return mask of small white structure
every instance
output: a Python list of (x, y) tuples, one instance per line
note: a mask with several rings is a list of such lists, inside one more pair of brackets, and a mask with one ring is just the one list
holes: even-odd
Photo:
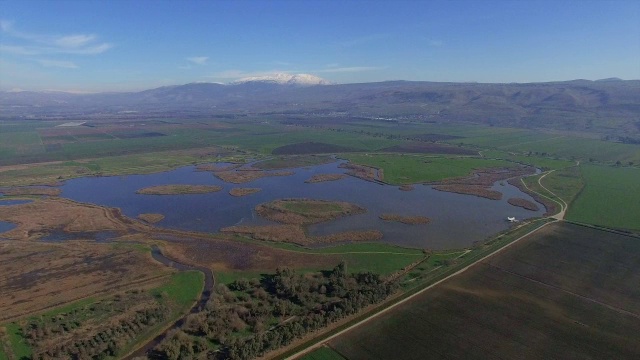
[(518, 222), (515, 217), (507, 217), (507, 220), (510, 222)]

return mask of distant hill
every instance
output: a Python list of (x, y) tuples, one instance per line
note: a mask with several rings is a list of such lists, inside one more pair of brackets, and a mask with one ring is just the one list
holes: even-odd
[(57, 92), (0, 92), (0, 116), (5, 119), (62, 116), (74, 116), (83, 118), (117, 116), (134, 113), (152, 116), (162, 114), (201, 116), (216, 114), (274, 114), (281, 113), (290, 115), (329, 114), (339, 113), (343, 116), (380, 116), (408, 120), (435, 122), (471, 122), (497, 126), (575, 130), (604, 134), (633, 135), (640, 133), (640, 80), (605, 79), (597, 81), (579, 80), (562, 82), (493, 84), (396, 81), (372, 83), (329, 85), (322, 79), (309, 75), (295, 75), (279, 74), (283, 76), (247, 78), (232, 84), (200, 83), (162, 87), (138, 92), (120, 93), (76, 94)]

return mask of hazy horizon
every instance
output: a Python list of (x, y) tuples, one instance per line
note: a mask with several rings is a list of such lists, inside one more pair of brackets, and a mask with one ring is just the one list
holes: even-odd
[(225, 1), (217, 2), (185, 1), (89, 2), (67, 1), (6, 1), (0, 1), (0, 91), (18, 90), (84, 92), (125, 92), (198, 82), (229, 82), (245, 77), (281, 73), (302, 73), (315, 75), (335, 83), (362, 83), (401, 80), (443, 82), (518, 83), (569, 81), (578, 79), (595, 80), (615, 77), (627, 80), (640, 79), (640, 2), (623, 0), (609, 1), (516, 2), (508, 1), (362, 2)]

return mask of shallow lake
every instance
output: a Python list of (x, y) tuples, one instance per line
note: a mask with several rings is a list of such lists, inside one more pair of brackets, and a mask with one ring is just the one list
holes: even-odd
[[(6, 200), (1, 198), (3, 197), (0, 197), (0, 206), (6, 206), (23, 204), (28, 203), (33, 201), (31, 200)], [(6, 232), (15, 228), (18, 225), (8, 222), (0, 221), (0, 236), (1, 238), (1, 233)]]
[[(384, 235), (382, 242), (422, 248), (441, 249), (469, 246), (509, 227), (506, 216), (514, 216), (519, 219), (540, 216), (545, 212), (542, 204), (539, 211), (530, 211), (507, 204), (507, 198), (518, 197), (534, 200), (511, 185), (494, 184), (494, 188), (504, 194), (503, 200), (491, 200), (472, 196), (436, 191), (429, 186), (417, 185), (413, 191), (400, 191), (397, 186), (382, 185), (351, 177), (335, 181), (315, 183), (304, 183), (312, 176), (318, 174), (345, 173), (338, 166), (343, 160), (324, 165), (292, 169), (295, 175), (280, 177), (268, 177), (242, 184), (231, 184), (218, 179), (208, 172), (199, 172), (192, 166), (155, 174), (106, 177), (89, 177), (69, 180), (62, 187), (62, 196), (78, 201), (119, 208), (128, 216), (134, 218), (143, 213), (159, 213), (165, 215), (165, 219), (155, 225), (164, 227), (205, 232), (215, 232), (224, 227), (238, 224), (249, 225), (270, 224), (268, 220), (259, 218), (252, 209), (261, 203), (283, 198), (306, 198), (348, 201), (366, 208), (368, 213), (341, 218), (335, 221), (310, 226), (309, 231), (311, 235), (322, 235), (351, 230), (380, 229)], [(221, 185), (224, 189), (217, 193), (185, 195), (143, 195), (134, 193), (141, 188), (168, 184)], [(378, 219), (384, 213), (408, 216), (420, 215), (431, 218), (430, 224), (414, 225), (388, 222)], [(258, 187), (263, 191), (244, 197), (233, 197), (227, 193), (234, 187)]]

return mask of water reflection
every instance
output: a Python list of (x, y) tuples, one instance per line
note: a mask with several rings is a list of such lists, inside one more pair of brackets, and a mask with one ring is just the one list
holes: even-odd
[[(268, 220), (257, 217), (252, 209), (258, 204), (281, 198), (307, 198), (348, 201), (367, 208), (368, 213), (342, 218), (332, 222), (314, 225), (308, 231), (315, 236), (350, 230), (379, 229), (385, 234), (382, 241), (407, 246), (437, 249), (468, 246), (509, 227), (506, 216), (514, 216), (520, 219), (541, 216), (544, 212), (543, 205), (538, 206), (542, 209), (534, 212), (510, 205), (506, 200), (511, 197), (518, 197), (533, 201), (531, 197), (507, 183), (494, 185), (494, 189), (503, 193), (503, 199), (497, 201), (471, 196), (437, 191), (428, 186), (416, 185), (413, 191), (401, 191), (395, 186), (381, 185), (350, 177), (341, 180), (309, 184), (304, 181), (316, 174), (344, 173), (345, 169), (339, 168), (340, 160), (330, 164), (294, 169), (295, 175), (280, 177), (269, 177), (238, 185), (223, 182), (207, 172), (198, 172), (191, 166), (157, 174), (104, 177), (91, 177), (68, 180), (62, 188), (62, 196), (78, 201), (120, 208), (126, 216), (135, 217), (142, 213), (161, 213), (166, 217), (156, 225), (165, 227), (206, 232), (215, 232), (224, 227), (237, 224), (250, 225), (269, 224)], [(221, 185), (223, 190), (216, 193), (189, 195), (169, 195), (157, 196), (135, 194), (136, 190), (146, 187), (167, 184)], [(384, 222), (378, 218), (383, 212), (408, 216), (418, 215), (430, 217), (431, 223), (423, 225), (410, 225)], [(234, 187), (258, 187), (263, 191), (244, 197), (233, 197), (227, 192)]]

